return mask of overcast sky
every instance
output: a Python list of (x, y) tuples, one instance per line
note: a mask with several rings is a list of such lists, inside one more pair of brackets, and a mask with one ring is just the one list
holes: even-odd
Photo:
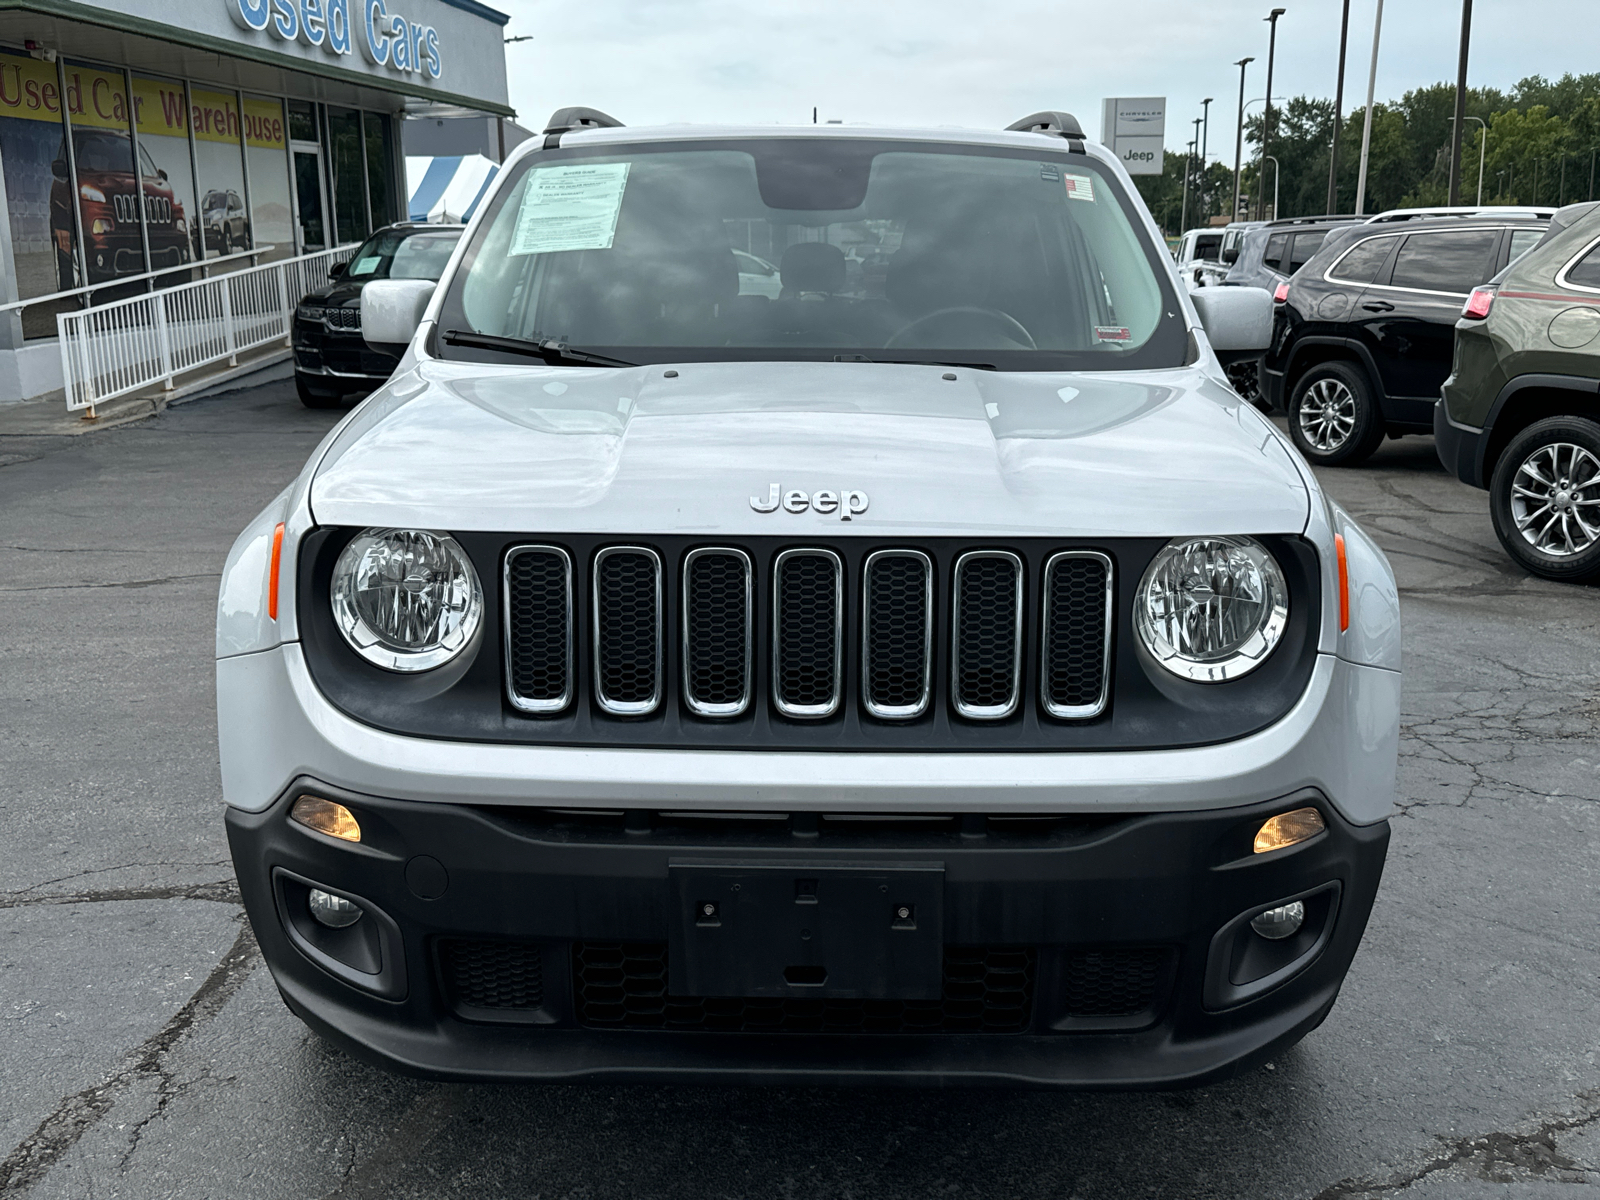
[[(533, 34), (535, 40), (506, 46), (511, 100), (522, 123), (537, 130), (553, 109), (575, 103), (603, 109), (629, 125), (680, 122), (809, 123), (814, 104), (822, 120), (1000, 127), (1041, 108), (1076, 112), (1090, 136), (1098, 136), (1102, 97), (1168, 96), (1167, 146), (1181, 151), (1205, 96), (1214, 97), (1209, 143), (1212, 158), (1231, 162), (1238, 101), (1238, 60), (1249, 54), (1248, 99), (1264, 95), (1270, 0), (1105, 0), (1048, 4), (1029, 0), (488, 0), (513, 15), (506, 34)], [(1600, 70), (1595, 26), (1600, 0), (1475, 0), (1470, 83), (1508, 88), (1525, 75)], [(1422, 84), (1455, 79), (1460, 7), (1459, 0), (1386, 0), (1377, 84), (1380, 101)], [(1341, 0), (1277, 0), (1288, 11), (1280, 20), (1273, 93), (1334, 95)], [(1345, 111), (1364, 102), (1376, 0), (1352, 0)]]

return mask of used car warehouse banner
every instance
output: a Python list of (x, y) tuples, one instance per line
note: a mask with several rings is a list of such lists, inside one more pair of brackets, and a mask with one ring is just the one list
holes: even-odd
[[(0, 143), (20, 299), (145, 272), (136, 195), (143, 191), (151, 270), (263, 246), (274, 246), (273, 258), (292, 254), (286, 123), (281, 100), (246, 95), (242, 114), (235, 94), (191, 88), (187, 104), (182, 82), (134, 76), (131, 99), (121, 72), (67, 64), (65, 102), (72, 123), (77, 196), (84, 246), (80, 265), (72, 206), (74, 193), (62, 125), (63, 94), (55, 65), (0, 50)], [(35, 337), (54, 333), (53, 314), (41, 305), (25, 311), (25, 333)], [(130, 101), (139, 143), (137, 173), (129, 119)], [(186, 272), (164, 277), (163, 283), (184, 282)]]

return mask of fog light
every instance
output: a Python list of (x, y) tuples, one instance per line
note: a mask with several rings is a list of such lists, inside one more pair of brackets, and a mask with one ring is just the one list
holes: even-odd
[[(1303, 902), (1296, 901), (1289, 904), (1266, 910), (1251, 920), (1251, 927), (1257, 934), (1269, 940), (1281, 940), (1296, 934), (1304, 924), (1305, 911)], [(312, 892), (313, 902), (320, 893)]]
[[(315, 921), (329, 928), (338, 929), (350, 927), (364, 915), (360, 907), (346, 898), (313, 888), (309, 891), (308, 908)], [(1285, 936), (1273, 934), (1268, 936)]]
[(290, 814), (291, 819), (315, 831), (337, 838), (353, 842), (361, 842), (361, 829), (354, 815), (346, 808), (340, 804), (310, 795), (302, 795), (295, 801)]
[(1306, 807), (1276, 816), (1264, 823), (1254, 838), (1254, 853), (1261, 854), (1300, 843), (1325, 830), (1325, 820), (1317, 809)]

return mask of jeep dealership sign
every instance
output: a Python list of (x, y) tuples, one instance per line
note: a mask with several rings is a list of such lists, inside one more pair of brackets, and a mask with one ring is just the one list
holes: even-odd
[(1131, 175), (1158, 175), (1163, 173), (1164, 159), (1164, 133), (1166, 101), (1164, 97), (1110, 98), (1103, 101), (1101, 141), (1113, 150)]

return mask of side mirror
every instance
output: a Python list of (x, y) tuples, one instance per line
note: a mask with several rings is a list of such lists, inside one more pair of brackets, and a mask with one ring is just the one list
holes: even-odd
[(69, 177), (66, 161), (62, 158), (58, 158), (52, 161), (51, 166), (52, 175), (54, 179), (64, 182), (68, 181)]
[(401, 354), (414, 336), (437, 286), (436, 282), (428, 280), (403, 279), (399, 280), (375, 280), (366, 284), (362, 290), (360, 303), (363, 338), (370, 347), (381, 352)]
[(348, 268), (348, 264), (344, 262), (333, 264), (329, 271), (329, 276), (330, 280), (336, 280), (342, 278), (347, 272)]
[(1270, 347), (1274, 323), (1274, 303), (1271, 294), (1260, 288), (1223, 286), (1191, 292), (1191, 298), (1211, 346), (1225, 363), (1255, 356)]
[(1237, 244), (1233, 244), (1223, 248), (1220, 253), (1220, 261), (1225, 264), (1230, 265), (1236, 263), (1239, 257), (1239, 248)]
[(156, 174), (157, 178), (164, 182), (169, 182), (169, 177), (166, 171), (162, 168), (158, 168)]

